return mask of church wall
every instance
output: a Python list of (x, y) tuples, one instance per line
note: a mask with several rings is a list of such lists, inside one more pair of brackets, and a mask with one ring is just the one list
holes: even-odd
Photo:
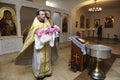
[(0, 2), (0, 8), (3, 7), (10, 7), (14, 9), (15, 9), (14, 6), (15, 5), (3, 3)]
[[(89, 14), (85, 11), (80, 9), (77, 13), (76, 17), (77, 15), (76, 20), (77, 22), (78, 20), (78, 24), (76, 28), (76, 33), (77, 31), (80, 32), (81, 37), (88, 37), (87, 36), (87, 32), (84, 33), (84, 36), (81, 34), (83, 34), (82, 31), (89, 29), (87, 28), (86, 27), (86, 19), (90, 19), (91, 22), (90, 15), (91, 14)], [(84, 28), (81, 28), (80, 23), (81, 23), (80, 18), (81, 14), (82, 15), (85, 17), (84, 22)], [(75, 25), (76, 27), (76, 24)]]
[(32, 0), (33, 2), (37, 2), (41, 4), (44, 4), (45, 6), (46, 0)]
[[(115, 33), (116, 34), (119, 36), (120, 39), (120, 32), (119, 34), (120, 29), (120, 25), (119, 27), (120, 23), (119, 20), (120, 22), (119, 16), (120, 18), (119, 12), (120, 14), (120, 9), (118, 8), (113, 8), (115, 9), (111, 9), (103, 10), (102, 12), (95, 15), (91, 15), (92, 22), (93, 24), (94, 19), (100, 19), (100, 24), (103, 25), (103, 37), (106, 38), (107, 38), (107, 34), (109, 33), (110, 34), (110, 38), (113, 38)], [(113, 28), (104, 28), (104, 21), (105, 17), (107, 17), (108, 16), (113, 16), (115, 21), (113, 25)], [(93, 26), (93, 25), (94, 24), (90, 25)], [(96, 34), (95, 36), (97, 36)]]
[[(41, 4), (34, 2), (23, 0), (3, 0), (1, 1), (0, 2), (0, 7), (4, 6), (8, 6), (14, 9), (15, 9), (17, 20), (17, 26), (18, 34), (17, 36), (5, 37), (0, 37), (0, 55), (3, 54), (14, 52), (19, 51), (21, 48), (23, 44), (23, 38), (21, 33), (22, 33), (25, 28), (26, 30), (26, 28), (31, 26), (33, 21), (36, 14), (36, 9), (41, 9), (48, 10), (52, 13), (51, 16), (52, 16), (54, 12), (57, 12), (61, 14), (67, 14), (69, 17), (71, 13), (68, 11), (56, 8), (48, 7), (42, 4)], [(67, 35), (62, 33), (61, 31), (60, 34), (60, 41), (62, 42), (66, 42), (69, 35), (68, 36), (69, 31), (67, 34)], [(62, 22), (60, 22), (60, 29), (62, 26)], [(59, 21), (63, 20), (61, 19), (62, 15), (59, 20)], [(68, 22), (69, 28), (70, 26)], [(52, 19), (51, 22), (53, 23)], [(63, 39), (64, 38), (66, 39)]]
[[(107, 34), (110, 34), (109, 38), (114, 38), (114, 34), (117, 34), (120, 39), (120, 32), (119, 34), (120, 29), (119, 24), (120, 26), (119, 20), (120, 22), (119, 16), (120, 18), (119, 12), (120, 14), (120, 9), (119, 8), (116, 8), (112, 9), (108, 9), (101, 11), (103, 12), (97, 13), (90, 13), (86, 11), (81, 10), (81, 9), (78, 11), (77, 16), (79, 16), (79, 17), (75, 19), (79, 20), (80, 15), (83, 14), (85, 15), (85, 18), (90, 18), (90, 28), (92, 29), (94, 26), (94, 20), (96, 19), (100, 19), (100, 24), (103, 25), (103, 38), (107, 38)], [(115, 21), (113, 25), (113, 28), (104, 28), (104, 21), (105, 17), (110, 16), (110, 15), (114, 17)], [(97, 37), (96, 32), (97, 34), (97, 28), (95, 28), (95, 37)], [(92, 31), (90, 35), (91, 37), (92, 35)], [(81, 30), (82, 30), (82, 28), (78, 29)], [(87, 30), (86, 33), (85, 35), (87, 35)]]
[(71, 26), (70, 31), (70, 35), (75, 35), (77, 30), (76, 26), (74, 25), (76, 25), (76, 21), (78, 21), (75, 15), (77, 13), (72, 12), (70, 24)]
[(0, 55), (3, 54), (9, 53), (12, 52), (16, 52), (20, 50), (23, 44), (22, 43), (22, 38), (21, 37), (14, 36), (10, 37), (0, 38)]
[[(2, 54), (6, 54), (7, 53), (19, 51), (22, 46), (22, 37), (18, 36), (20, 37), (16, 36), (0, 36), (0, 56)], [(3, 3), (0, 2), (0, 8), (5, 7), (9, 7), (13, 9), (14, 11), (15, 9), (15, 5)], [(15, 26), (18, 28), (18, 25)], [(16, 11), (15, 12), (16, 14)]]

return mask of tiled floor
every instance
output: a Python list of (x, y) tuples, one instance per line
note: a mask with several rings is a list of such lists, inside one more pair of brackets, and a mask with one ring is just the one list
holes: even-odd
[[(114, 55), (110, 56), (112, 57), (106, 60), (103, 61), (107, 64), (104, 67), (104, 68), (107, 72), (105, 80), (120, 80), (120, 42), (117, 42), (117, 43), (112, 40), (107, 40), (105, 39), (101, 41), (96, 40), (92, 41), (94, 40), (89, 40), (89, 43), (92, 44), (100, 44), (108, 46), (112, 48), (112, 54)], [(93, 80), (91, 79), (90, 78), (88, 75), (88, 73), (89, 72), (85, 71), (76, 78), (74, 79), (77, 80)], [(109, 68), (105, 69), (107, 68), (105, 67), (107, 66), (108, 68), (108, 64), (109, 66)], [(116, 60), (111, 59), (113, 58)], [(107, 70), (108, 69), (110, 71), (107, 71)], [(110, 63), (114, 62), (113, 63), (113, 64)], [(118, 58), (115, 58), (116, 57)]]
[[(13, 60), (15, 57), (17, 53), (8, 53), (10, 54), (0, 55), (0, 80), (35, 80), (34, 75), (33, 77), (31, 65), (24, 66), (16, 65), (14, 64)], [(52, 71), (53, 73), (51, 77), (46, 77), (45, 80), (72, 80), (80, 74), (82, 72), (77, 72), (75, 73), (69, 70), (69, 68), (68, 63), (70, 59), (70, 45), (69, 47), (65, 45), (68, 44), (67, 42), (64, 46), (63, 43), (60, 47), (60, 49), (58, 51), (59, 57), (56, 62), (52, 65)]]
[(107, 72), (106, 79), (104, 80), (120, 80), (120, 58), (117, 58), (113, 64), (111, 68), (108, 73)]
[[(17, 53), (7, 53), (9, 54), (1, 55), (0, 56), (0, 80), (35, 80), (34, 75), (33, 77), (31, 65), (23, 66), (15, 65), (13, 61), (13, 60), (15, 57)], [(61, 44), (58, 51), (59, 57), (58, 59), (52, 66), (53, 75), (50, 77), (44, 79), (47, 80), (71, 80), (75, 79), (78, 75), (80, 75), (81, 72), (77, 72), (75, 73), (69, 70), (68, 61), (69, 63), (70, 57), (70, 53), (71, 49), (70, 47), (70, 43), (63, 43), (65, 44)], [(111, 68), (108, 72), (106, 76), (106, 80), (120, 80), (120, 58), (117, 58)], [(110, 40), (104, 40), (100, 41), (94, 40), (94, 42), (92, 41), (90, 41), (90, 44), (102, 44), (112, 47), (112, 53), (115, 54), (120, 55), (120, 42), (118, 43), (117, 44)]]
[[(106, 76), (105, 80), (120, 80), (120, 58), (116, 58), (116, 60), (114, 62), (112, 66), (106, 75)], [(108, 40), (104, 39), (105, 40), (99, 41), (95, 40), (93, 43), (103, 44), (112, 48), (112, 54), (120, 55), (120, 42), (116, 42), (112, 40)], [(112, 57), (112, 56), (111, 55), (111, 57)]]

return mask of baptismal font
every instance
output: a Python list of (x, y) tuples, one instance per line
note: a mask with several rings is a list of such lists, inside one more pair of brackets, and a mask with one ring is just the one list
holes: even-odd
[(87, 47), (87, 51), (88, 55), (90, 55), (95, 61), (94, 60), (95, 66), (93, 63), (92, 65), (91, 69), (92, 67), (92, 69), (88, 71), (90, 77), (94, 80), (104, 80), (105, 78), (105, 73), (102, 69), (103, 65), (102, 66), (102, 61), (103, 59), (107, 59), (110, 58), (111, 54), (111, 48), (107, 46), (101, 45), (88, 45)]

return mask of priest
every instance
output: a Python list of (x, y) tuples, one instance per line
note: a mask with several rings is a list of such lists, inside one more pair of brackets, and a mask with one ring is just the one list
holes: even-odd
[[(56, 35), (52, 34), (51, 36), (50, 34), (50, 38), (48, 35), (44, 35), (44, 37), (41, 33), (41, 35), (37, 34), (39, 32), (35, 32), (40, 29), (42, 30), (43, 29), (47, 29), (50, 25), (49, 21), (47, 20), (45, 16), (45, 11), (43, 10), (41, 10), (37, 12), (37, 16), (36, 16), (30, 29), (29, 28), (29, 32), (27, 38), (26, 38), (23, 46), (16, 58), (15, 61), (16, 64), (26, 64), (31, 63), (31, 57), (32, 59), (32, 65), (34, 76), (35, 76), (37, 80), (43, 80), (46, 76), (50, 76), (52, 74), (51, 69), (51, 50), (50, 46), (52, 46), (53, 48), (54, 44), (54, 43)], [(31, 51), (32, 49), (33, 51), (33, 52)]]

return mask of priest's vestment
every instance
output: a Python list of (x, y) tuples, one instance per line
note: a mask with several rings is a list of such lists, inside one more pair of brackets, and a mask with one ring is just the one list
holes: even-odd
[(32, 64), (33, 72), (36, 78), (37, 77), (45, 77), (43, 76), (51, 74), (51, 58), (50, 60), (51, 56), (51, 50), (49, 42), (47, 42), (41, 46), (44, 46), (39, 49), (36, 49), (35, 46), (35, 37), (37, 37), (37, 35), (35, 33), (36, 30), (42, 28), (48, 28), (46, 27), (50, 26), (50, 24), (48, 20), (44, 20), (46, 21), (43, 23), (39, 21), (37, 17), (34, 19), (34, 20), (32, 25), (30, 29), (29, 30), (28, 36), (27, 37), (22, 48), (16, 58), (15, 61), (16, 64), (28, 64), (30, 63), (31, 65), (31, 57), (32, 59)]

